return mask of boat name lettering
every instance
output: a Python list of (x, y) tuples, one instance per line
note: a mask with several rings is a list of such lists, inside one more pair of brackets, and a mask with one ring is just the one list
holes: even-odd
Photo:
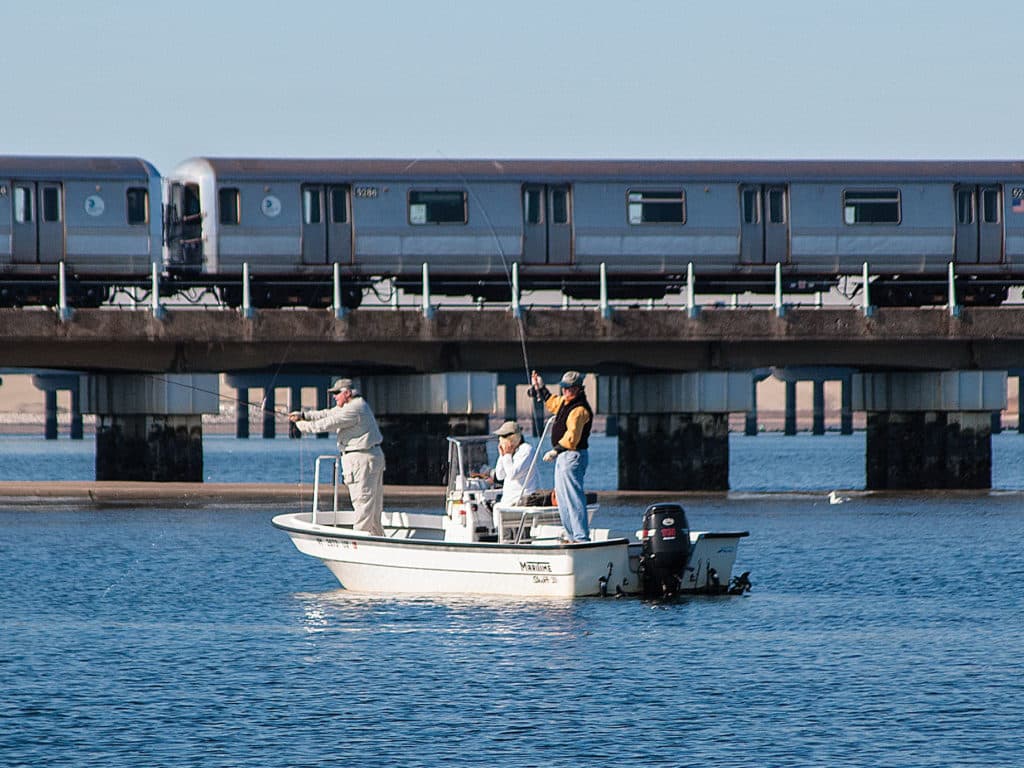
[(549, 562), (537, 561), (520, 561), (521, 572), (551, 572), (551, 565)]
[(534, 574), (532, 578), (533, 583), (537, 584), (542, 583), (557, 583), (557, 577), (552, 575), (544, 575)]
[(718, 553), (731, 553), (735, 551), (735, 547), (731, 546), (728, 546), (719, 548)]
[(352, 545), (347, 541), (340, 541), (335, 539), (318, 537), (316, 540), (317, 543), (325, 547), (332, 548), (339, 548), (348, 549)]

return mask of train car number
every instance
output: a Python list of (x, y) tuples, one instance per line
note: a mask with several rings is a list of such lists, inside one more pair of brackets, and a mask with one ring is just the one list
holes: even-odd
[(1024, 199), (1024, 187), (1013, 187), (1011, 193), (1013, 199), (1017, 200)]
[(371, 199), (376, 199), (379, 195), (379, 191), (377, 187), (373, 186), (358, 186), (354, 188), (354, 193), (356, 198)]

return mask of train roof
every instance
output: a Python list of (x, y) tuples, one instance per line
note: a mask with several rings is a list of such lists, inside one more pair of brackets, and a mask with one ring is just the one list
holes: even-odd
[(594, 180), (679, 180), (740, 182), (874, 180), (989, 181), (1024, 178), (1024, 161), (982, 161), (806, 160), (608, 160), (528, 159), (501, 160), (473, 159), (280, 159), (201, 157), (184, 163), (204, 163), (221, 179), (262, 179), (269, 177), (307, 181), (326, 181), (358, 177), (370, 179), (398, 179), (452, 177), (470, 179), (511, 179), (527, 181)]
[(37, 176), (45, 176), (53, 180), (60, 180), (74, 175), (91, 179), (104, 178), (122, 178), (128, 176), (150, 177), (158, 174), (152, 164), (140, 158), (130, 157), (54, 156), (8, 156), (0, 155), (0, 177)]

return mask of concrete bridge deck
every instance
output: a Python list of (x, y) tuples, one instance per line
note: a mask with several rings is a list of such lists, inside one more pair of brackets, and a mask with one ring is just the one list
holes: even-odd
[(869, 370), (1008, 369), (1024, 366), (1024, 307), (962, 308), (958, 318), (943, 308), (878, 308), (870, 318), (855, 308), (790, 308), (781, 317), (772, 309), (705, 308), (695, 319), (673, 309), (617, 309), (608, 320), (593, 310), (525, 309), (520, 323), (509, 311), (458, 309), (438, 311), (430, 318), (415, 310), (356, 310), (340, 320), (326, 310), (261, 310), (250, 320), (235, 311), (211, 309), (168, 310), (162, 320), (144, 310), (107, 308), (77, 311), (66, 322), (53, 310), (0, 309), (0, 366), (137, 373), (332, 369), (343, 363), (349, 372), (400, 372), (499, 371), (522, 367), (522, 342), (525, 337), (531, 367), (544, 368), (574, 367), (594, 372), (747, 370), (766, 366), (833, 365)]

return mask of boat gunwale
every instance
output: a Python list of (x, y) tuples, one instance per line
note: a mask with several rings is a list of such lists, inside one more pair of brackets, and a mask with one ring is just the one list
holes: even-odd
[(324, 536), (329, 538), (378, 544), (424, 546), (439, 548), (494, 550), (509, 550), (517, 552), (533, 552), (549, 550), (581, 550), (625, 545), (637, 547), (640, 543), (625, 537), (616, 537), (600, 541), (578, 542), (560, 542), (549, 544), (494, 542), (463, 542), (438, 539), (395, 538), (350, 532), (346, 533), (344, 529), (328, 530), (336, 526), (324, 526), (316, 523), (317, 529), (312, 529), (313, 523), (306, 523), (309, 527), (295, 527), (278, 520), (283, 517), (293, 517), (298, 514), (307, 513), (288, 513), (283, 515), (275, 516), (271, 521), (275, 527), (289, 533), (295, 533), (313, 537)]

